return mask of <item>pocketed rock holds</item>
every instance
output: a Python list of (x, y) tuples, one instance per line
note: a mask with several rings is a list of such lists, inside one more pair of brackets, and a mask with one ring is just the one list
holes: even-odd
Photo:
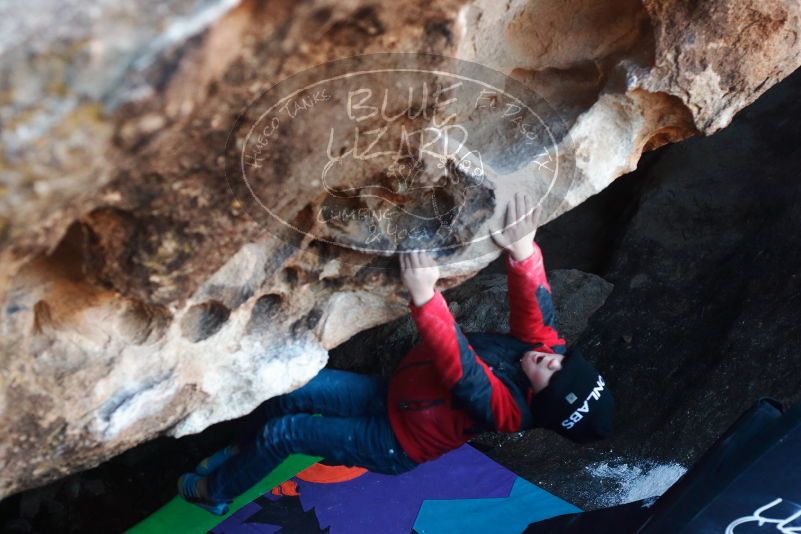
[[(304, 70), (333, 59), (380, 52), (419, 52), (456, 57), (488, 66), (544, 96), (560, 114), (563, 156), (576, 170), (556, 185), (561, 194), (545, 204), (547, 221), (577, 205), (635, 166), (643, 150), (726, 127), (733, 115), (801, 64), (799, 5), (795, 0), (712, 1), (693, 7), (674, 0), (570, 0), (565, 2), (452, 0), (371, 3), (333, 0), (259, 2), (230, 0), (164, 3), (155, 0), (121, 14), (116, 4), (98, 0), (75, 4), (72, 17), (50, 16), (70, 11), (54, 0), (50, 7), (16, 13), (13, 3), (2, 7), (0, 51), (0, 139), (0, 329), (0, 495), (5, 495), (96, 464), (136, 444), (165, 432), (179, 437), (252, 410), (260, 401), (304, 384), (327, 362), (327, 351), (358, 332), (405, 314), (404, 294), (388, 259), (338, 247), (302, 234), (268, 232), (230, 192), (224, 176), (228, 133), (240, 111), (262, 91)], [(309, 155), (304, 130), (282, 133), (297, 142), (283, 144), (269, 165), (277, 178), (263, 185), (263, 196), (296, 228), (311, 229), (324, 197), (304, 180), (320, 170), (303, 167)], [(492, 172), (457, 229), (456, 239), (479, 235), (500, 222), (503, 206), (514, 189), (527, 189), (526, 179), (499, 182)], [(482, 248), (487, 242), (456, 249), (448, 258), (445, 286), (458, 285), (499, 254)], [(495, 167), (504, 167), (503, 148), (490, 143)], [(362, 199), (359, 207), (376, 208), (378, 204)]]

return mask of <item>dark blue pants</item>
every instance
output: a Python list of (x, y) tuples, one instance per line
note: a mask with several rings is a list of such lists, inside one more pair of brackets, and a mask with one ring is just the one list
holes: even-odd
[(341, 465), (364, 467), (371, 471), (388, 474), (400, 474), (417, 466), (402, 450), (390, 426), (387, 414), (387, 379), (324, 368), (317, 376), (304, 386), (288, 394), (271, 399), (261, 407), (257, 416), (262, 419), (260, 429), (253, 438), (240, 444), (240, 453), (232, 457), (208, 477), (209, 496), (216, 501), (231, 500), (248, 489), (267, 475), (289, 455), (295, 453), (321, 457)]

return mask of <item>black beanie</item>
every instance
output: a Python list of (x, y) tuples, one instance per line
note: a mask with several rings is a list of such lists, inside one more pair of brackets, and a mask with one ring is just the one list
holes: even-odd
[(548, 386), (533, 396), (530, 404), (535, 426), (550, 429), (577, 443), (586, 443), (607, 437), (611, 434), (614, 406), (613, 399), (608, 387), (600, 374), (590, 363), (586, 361), (578, 350), (572, 349), (562, 361), (562, 368), (551, 376)]

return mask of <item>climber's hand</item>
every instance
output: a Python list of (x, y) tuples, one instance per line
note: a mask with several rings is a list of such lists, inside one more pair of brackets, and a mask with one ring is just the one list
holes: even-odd
[(496, 244), (510, 253), (515, 260), (520, 261), (529, 257), (534, 251), (533, 240), (537, 229), (541, 211), (541, 206), (534, 207), (534, 203), (530, 196), (526, 194), (515, 193), (514, 199), (509, 201), (506, 208), (504, 224), (503, 228), (494, 230), (490, 228), (491, 237)]
[(416, 306), (421, 306), (430, 300), (435, 294), (434, 288), (435, 284), (439, 277), (439, 268), (433, 258), (423, 251), (403, 252), (400, 257), (401, 278), (405, 287), (409, 290), (413, 301)]

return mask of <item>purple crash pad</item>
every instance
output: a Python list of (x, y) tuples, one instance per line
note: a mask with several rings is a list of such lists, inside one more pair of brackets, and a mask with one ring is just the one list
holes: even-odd
[[(368, 472), (350, 481), (331, 483), (314, 483), (292, 478), (297, 484), (298, 496), (278, 496), (267, 493), (241, 509), (212, 530), (215, 534), (271, 534), (277, 532), (326, 532), (330, 534), (350, 534), (356, 532), (411, 534), (424, 501), (508, 498), (518, 477), (469, 445), (465, 445), (402, 475), (386, 475)], [(548, 494), (554, 500), (570, 505)]]

